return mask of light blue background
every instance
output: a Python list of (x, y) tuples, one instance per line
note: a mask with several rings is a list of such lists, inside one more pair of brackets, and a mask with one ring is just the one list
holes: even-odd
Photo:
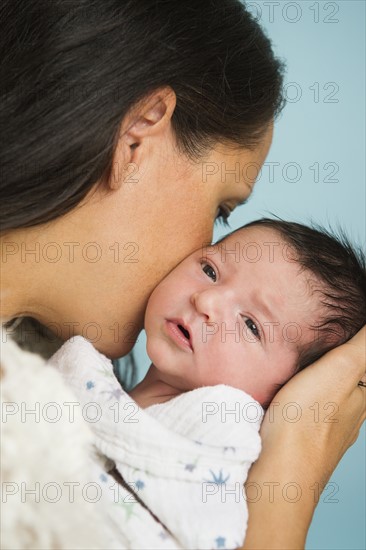
[[(352, 238), (364, 245), (366, 238), (365, 203), (365, 1), (347, 1), (315, 2), (311, 1), (291, 2), (247, 2), (253, 14), (261, 15), (261, 23), (266, 28), (278, 55), (286, 60), (289, 101), (276, 125), (273, 145), (250, 202), (233, 213), (230, 219), (232, 228), (272, 212), (286, 219), (308, 222), (312, 220), (331, 225), (342, 224)], [(333, 485), (328, 487), (321, 497), (309, 532), (306, 549), (311, 550), (362, 549), (366, 548), (365, 523), (365, 430), (363, 429), (357, 442), (346, 454), (330, 481)], [(135, 349), (142, 374), (150, 364), (144, 350), (145, 340), (142, 334)], [(280, 163), (274, 169), (274, 180), (270, 181), (269, 162)], [(319, 182), (314, 178), (314, 163), (319, 163)], [(215, 239), (228, 231), (220, 229), (215, 232)], [(319, 98), (315, 98), (314, 83), (319, 87)], [(330, 495), (335, 486), (337, 493)]]

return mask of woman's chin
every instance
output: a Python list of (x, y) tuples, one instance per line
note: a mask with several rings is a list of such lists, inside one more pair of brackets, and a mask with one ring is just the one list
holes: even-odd
[(98, 351), (106, 356), (110, 359), (118, 359), (127, 355), (131, 352), (138, 339), (129, 341), (127, 340), (121, 340), (116, 342), (112, 340), (110, 341), (102, 340), (94, 342), (91, 342)]

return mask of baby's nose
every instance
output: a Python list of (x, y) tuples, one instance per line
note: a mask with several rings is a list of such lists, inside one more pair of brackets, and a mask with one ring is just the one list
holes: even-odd
[(218, 319), (222, 310), (220, 303), (220, 299), (219, 294), (216, 290), (212, 289), (206, 290), (200, 292), (196, 292), (192, 294), (191, 298), (191, 302), (194, 306), (197, 312), (206, 317), (206, 320), (213, 321)]

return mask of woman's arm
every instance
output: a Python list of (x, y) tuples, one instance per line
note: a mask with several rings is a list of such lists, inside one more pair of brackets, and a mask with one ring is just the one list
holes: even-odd
[(366, 331), (365, 326), (355, 337), (345, 344), (329, 352), (325, 356), (290, 380), (275, 397), (265, 416), (261, 430), (263, 449), (260, 458), (250, 471), (246, 485), (249, 514), (249, 521), (243, 549), (304, 549), (307, 532), (320, 494), (344, 453), (356, 440), (365, 416), (366, 388), (357, 385), (361, 378), (365, 379)]

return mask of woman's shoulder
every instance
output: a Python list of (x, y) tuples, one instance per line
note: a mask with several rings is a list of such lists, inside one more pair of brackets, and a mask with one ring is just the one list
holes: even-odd
[[(28, 548), (30, 535), (34, 547), (50, 547), (55, 544), (60, 549), (94, 546), (95, 540), (99, 540), (100, 534), (97, 527), (100, 510), (85, 503), (81, 495), (75, 495), (75, 501), (70, 503), (64, 482), (72, 480), (81, 488), (90, 478), (90, 449), (93, 434), (76, 409), (72, 422), (65, 404), (75, 401), (73, 394), (64, 383), (59, 373), (48, 365), (42, 354), (20, 346), (14, 336), (15, 326), (12, 334), (9, 325), (2, 323), (0, 328), (1, 366), (1, 399), (3, 404), (1, 462), (2, 482), (15, 490), (8, 498), (2, 514), (1, 527), (4, 546), (11, 548)], [(58, 488), (60, 499), (56, 502), (42, 498), (42, 493), (51, 481)], [(24, 493), (28, 488), (39, 492), (40, 498), (28, 496)], [(96, 526), (90, 530), (90, 525)], [(66, 523), (69, 528), (65, 531)]]

